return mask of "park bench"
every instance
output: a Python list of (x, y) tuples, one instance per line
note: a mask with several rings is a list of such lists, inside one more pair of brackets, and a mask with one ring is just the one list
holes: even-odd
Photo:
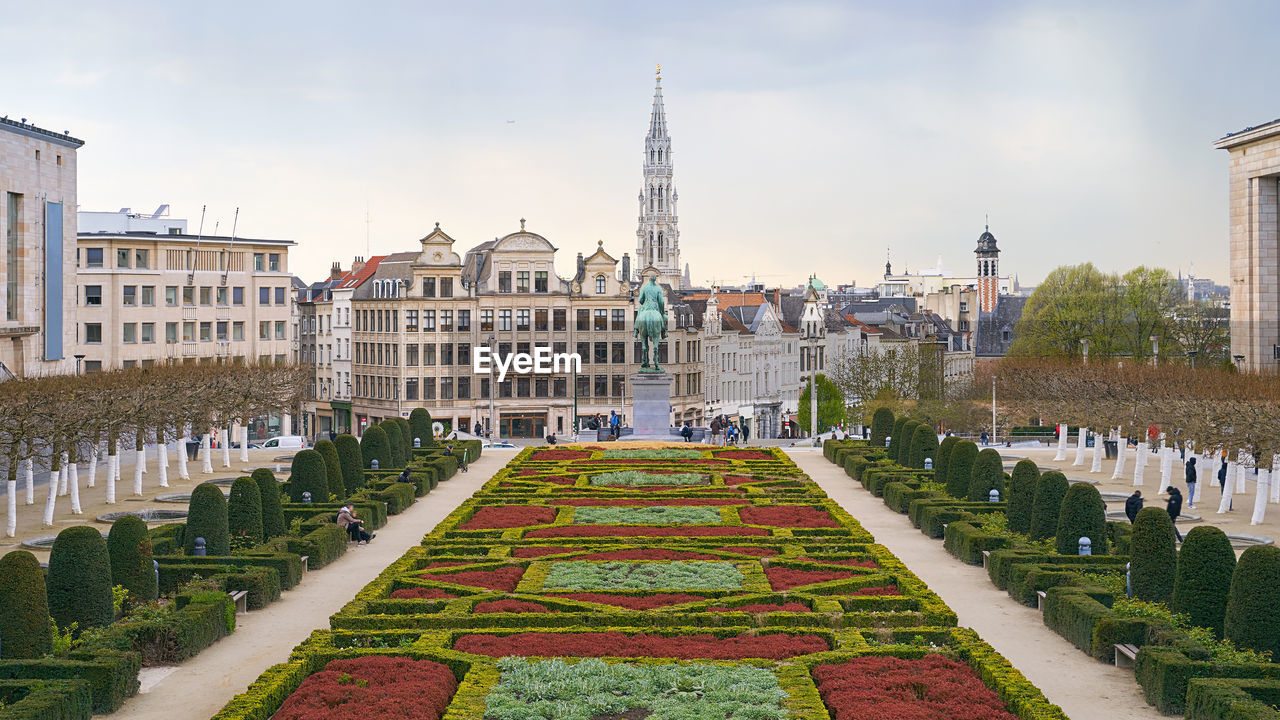
[(1115, 666), (1122, 668), (1133, 668), (1135, 664), (1136, 656), (1139, 650), (1137, 646), (1130, 644), (1122, 644), (1118, 643), (1114, 645), (1115, 659)]
[(244, 590), (237, 590), (229, 593), (230, 596), (234, 603), (237, 614), (245, 614), (248, 612), (247, 603), (248, 592)]

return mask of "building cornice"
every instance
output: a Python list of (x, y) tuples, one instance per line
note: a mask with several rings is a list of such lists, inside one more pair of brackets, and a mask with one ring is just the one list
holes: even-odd
[(1280, 118), (1257, 126), (1249, 127), (1235, 133), (1231, 133), (1212, 143), (1216, 149), (1229, 149), (1269, 138), (1276, 135), (1280, 135)]

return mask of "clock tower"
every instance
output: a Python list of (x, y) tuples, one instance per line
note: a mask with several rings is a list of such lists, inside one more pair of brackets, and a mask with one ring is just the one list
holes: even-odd
[(657, 67), (656, 83), (649, 128), (644, 144), (643, 185), (639, 197), (639, 217), (637, 234), (636, 271), (637, 279), (643, 280), (645, 270), (649, 267), (656, 268), (660, 281), (678, 290), (684, 286), (679, 253), (678, 217), (676, 211), (678, 196), (673, 184), (673, 172), (671, 139), (668, 133), (661, 89), (661, 65)]

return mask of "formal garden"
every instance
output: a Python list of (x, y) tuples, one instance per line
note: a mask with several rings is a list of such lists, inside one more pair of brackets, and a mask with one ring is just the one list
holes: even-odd
[(117, 710), (138, 691), (140, 668), (181, 663), (235, 630), (237, 613), (262, 609), (302, 581), (304, 573), (322, 569), (347, 552), (350, 541), (347, 531), (334, 523), (342, 503), (351, 502), (367, 530), (374, 532), (458, 471), (460, 457), (478, 458), (480, 441), (457, 442), (450, 452), (434, 442), (428, 412), (418, 409), (407, 419), (390, 420), (368, 429), (360, 441), (346, 434), (297, 453), (283, 483), (270, 469), (260, 468), (224, 488), (209, 482), (196, 486), (192, 493), (185, 522), (152, 526), (130, 513), (114, 521), (107, 536), (91, 526), (71, 526), (56, 535), (46, 568), (30, 552), (19, 550), (0, 557), (0, 718), (7, 720), (74, 720)]
[(1066, 716), (974, 632), (957, 626), (955, 613), (777, 449), (634, 449), (588, 446), (526, 448), (295, 650), (287, 661), (271, 668), (215, 716), (217, 720), (328, 718), (620, 719), (665, 718), (1062, 718)]
[(924, 535), (941, 540), (957, 561), (984, 566), (993, 584), (1024, 605), (1042, 608), (1044, 624), (1100, 662), (1131, 668), (1149, 703), (1164, 713), (1183, 713), (1194, 720), (1220, 718), (1259, 720), (1280, 718), (1280, 665), (1273, 661), (1280, 653), (1280, 547), (1250, 546), (1238, 557), (1227, 534), (1210, 525), (1195, 526), (1178, 544), (1172, 519), (1163, 507), (1144, 507), (1131, 522), (1107, 520), (1105, 500), (1089, 482), (1070, 482), (1060, 471), (1041, 471), (1032, 460), (1021, 460), (1007, 473), (999, 452), (953, 436), (939, 441), (933, 427), (881, 410), (875, 414), (869, 440), (828, 441), (823, 454), (892, 510), (905, 514)]

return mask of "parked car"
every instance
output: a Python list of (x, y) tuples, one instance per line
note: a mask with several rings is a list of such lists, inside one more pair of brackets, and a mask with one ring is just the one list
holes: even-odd
[(482, 447), (489, 448), (494, 448), (505, 449), (516, 448), (513, 444), (504, 440), (500, 440), (487, 443)]
[(307, 446), (304, 436), (277, 436), (268, 439), (261, 444), (262, 448), (284, 449), (297, 450), (305, 449)]

